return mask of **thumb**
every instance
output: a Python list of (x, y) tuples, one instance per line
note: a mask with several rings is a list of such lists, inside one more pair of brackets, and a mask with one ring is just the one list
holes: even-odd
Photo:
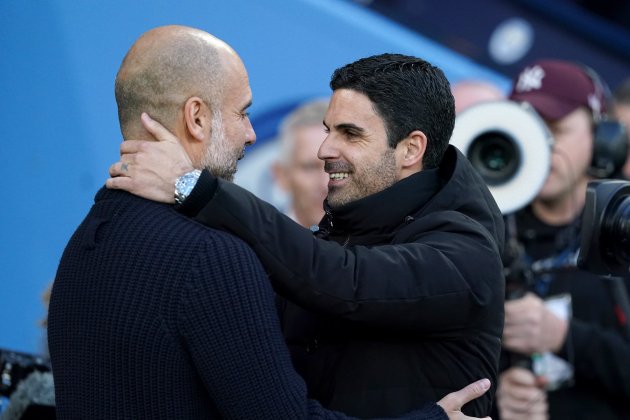
[(450, 411), (459, 411), (463, 405), (485, 394), (490, 387), (490, 381), (487, 379), (482, 379), (470, 384), (458, 391), (449, 394), (437, 403), (448, 413)]
[(173, 142), (177, 143), (179, 142), (178, 138), (174, 135), (166, 128), (162, 124), (155, 120), (150, 117), (147, 113), (143, 112), (141, 115), (141, 121), (146, 130), (154, 136), (158, 141)]

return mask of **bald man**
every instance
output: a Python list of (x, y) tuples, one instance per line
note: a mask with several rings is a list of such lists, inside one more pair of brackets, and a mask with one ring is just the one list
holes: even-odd
[(466, 109), (472, 106), (483, 102), (500, 100), (505, 98), (505, 96), (501, 90), (495, 85), (489, 82), (478, 80), (464, 80), (453, 84), (451, 90), (454, 97), (456, 114), (459, 114)]
[[(102, 189), (96, 194), (94, 205), (68, 243), (55, 277), (50, 306), (48, 336), (55, 381), (58, 418), (200, 419), (217, 418), (266, 419), (345, 418), (343, 414), (324, 410), (317, 402), (307, 400), (304, 382), (293, 370), (276, 314), (273, 293), (258, 259), (242, 241), (226, 233), (206, 228), (176, 212), (171, 206), (148, 201), (121, 191)], [(187, 157), (197, 169), (207, 169), (218, 177), (231, 179), (245, 147), (256, 140), (246, 111), (252, 100), (247, 73), (238, 55), (225, 43), (204, 32), (191, 28), (171, 26), (152, 30), (142, 36), (127, 54), (116, 77), (116, 95), (123, 138), (151, 138), (141, 124), (141, 111), (148, 111), (181, 138)], [(484, 393), (490, 383), (483, 380), (444, 398), (439, 404), (428, 404), (408, 418), (465, 418), (458, 409), (466, 402)]]

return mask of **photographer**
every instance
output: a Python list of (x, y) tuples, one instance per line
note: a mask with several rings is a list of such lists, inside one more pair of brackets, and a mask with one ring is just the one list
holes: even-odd
[[(630, 76), (614, 91), (613, 102), (614, 107), (613, 112), (614, 116), (622, 123), (626, 125), (626, 127), (630, 127)], [(626, 179), (630, 180), (630, 156), (623, 167), (622, 175)]]
[(526, 67), (515, 80), (510, 97), (513, 101), (529, 103), (544, 119), (554, 138), (550, 173), (533, 203), (508, 218), (512, 236), (522, 245), (523, 252), (520, 261), (526, 272), (534, 273), (525, 284), (522, 297), (506, 301), (503, 346), (508, 352), (502, 360), (503, 368), (497, 393), (497, 406), (501, 419), (605, 419), (630, 418), (630, 341), (622, 334), (623, 314), (615, 312), (615, 302), (605, 280), (588, 272), (564, 269), (575, 260), (579, 244), (580, 224), (588, 181), (593, 180), (591, 167), (594, 153), (594, 128), (606, 111), (604, 92), (599, 81), (587, 69), (573, 63), (556, 60), (543, 60)]

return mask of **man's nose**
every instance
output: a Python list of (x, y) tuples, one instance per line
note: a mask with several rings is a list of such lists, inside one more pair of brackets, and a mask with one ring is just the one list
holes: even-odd
[(250, 120), (249, 121), (249, 117), (247, 120), (248, 128), (247, 126), (246, 139), (246, 143), (249, 147), (249, 145), (253, 145), (256, 141), (256, 137), (257, 137)]
[(324, 140), (318, 150), (318, 154), (317, 155), (320, 160), (335, 159), (339, 157), (339, 151), (336, 142), (335, 138), (330, 133)]

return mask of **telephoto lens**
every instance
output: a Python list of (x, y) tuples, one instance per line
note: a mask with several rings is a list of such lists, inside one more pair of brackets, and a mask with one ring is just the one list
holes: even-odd
[(626, 275), (630, 270), (630, 182), (614, 180), (591, 181), (587, 187), (586, 202), (582, 223), (582, 233), (580, 253), (578, 257), (578, 266), (591, 272), (603, 275)]

